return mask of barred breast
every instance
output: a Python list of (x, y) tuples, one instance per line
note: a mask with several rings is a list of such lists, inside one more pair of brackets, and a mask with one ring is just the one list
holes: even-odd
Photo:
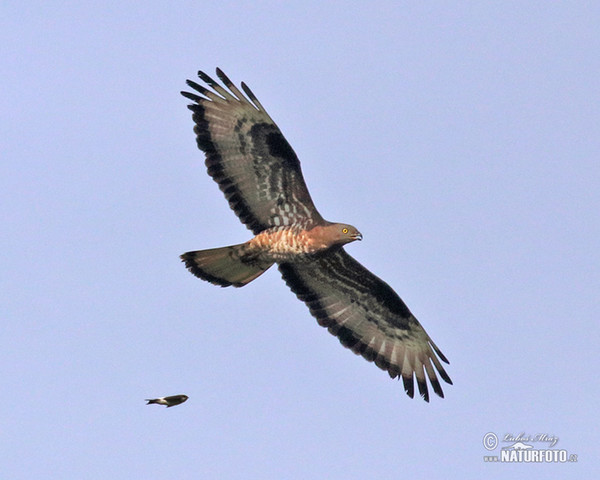
[(302, 257), (311, 255), (327, 247), (323, 244), (313, 235), (311, 235), (312, 230), (306, 230), (303, 225), (297, 225), (273, 227), (263, 231), (244, 244), (246, 254), (250, 256), (256, 256), (278, 262), (291, 261), (297, 261), (302, 259)]

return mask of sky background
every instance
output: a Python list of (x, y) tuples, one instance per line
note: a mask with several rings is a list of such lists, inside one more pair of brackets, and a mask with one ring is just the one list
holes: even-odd
[[(600, 158), (600, 7), (597, 2), (235, 2), (7, 2), (0, 5), (0, 93), (1, 351), (0, 476), (4, 479), (216, 479), (591, 478), (600, 473), (597, 439), (600, 384), (597, 378), (600, 305)], [(356, 224), (365, 238), (346, 249), (398, 292), (451, 362), (447, 369), (455, 384), (445, 387), (446, 399), (408, 399), (400, 383), (340, 345), (290, 292), (274, 268), (244, 289), (220, 289), (191, 276), (177, 258), (182, 252), (243, 242), (250, 237), (207, 174), (196, 146), (188, 103), (179, 93), (200, 68), (213, 75), (216, 66), (250, 86), (298, 154), (313, 200), (326, 219)], [(557, 447), (579, 456), (576, 464), (485, 464), (483, 437), (487, 433), (557, 436)], [(144, 398), (183, 393), (191, 398), (178, 408), (145, 407)]]

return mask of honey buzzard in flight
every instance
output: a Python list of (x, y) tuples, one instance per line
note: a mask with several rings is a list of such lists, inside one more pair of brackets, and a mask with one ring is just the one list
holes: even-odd
[(320, 325), (327, 328), (345, 346), (387, 372), (393, 378), (402, 377), (405, 391), (410, 397), (414, 396), (414, 376), (423, 400), (430, 401), (426, 375), (435, 393), (443, 398), (443, 392), (434, 367), (445, 382), (452, 383), (439, 360), (448, 361), (401, 299), (390, 286), (365, 268), (345, 251), (343, 245), (363, 238), (361, 233), (351, 225), (325, 221), (315, 207), (305, 184), (297, 155), (251, 90), (242, 81), (241, 86), (247, 98), (221, 70), (215, 72), (226, 88), (201, 71), (197, 74), (212, 90), (188, 80), (187, 84), (198, 93), (180, 92), (194, 103), (187, 106), (193, 113), (198, 146), (205, 154), (208, 173), (218, 184), (236, 215), (256, 235), (251, 240), (237, 245), (185, 253), (181, 257), (188, 269), (196, 276), (217, 285), (241, 287), (255, 279), (275, 263), (289, 287), (307, 306)]

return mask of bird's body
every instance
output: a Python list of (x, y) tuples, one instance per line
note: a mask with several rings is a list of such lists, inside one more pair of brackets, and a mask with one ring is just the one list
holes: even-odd
[(148, 403), (145, 405), (156, 404), (160, 405), (164, 405), (168, 408), (178, 405), (187, 401), (189, 397), (186, 395), (172, 395), (174, 396), (161, 397), (153, 399), (145, 399)]
[[(266, 259), (271, 259), (275, 262), (310, 260), (310, 257), (318, 254), (336, 245), (340, 245), (362, 239), (362, 235), (352, 226), (343, 224), (335, 224), (312, 226), (308, 228), (301, 222), (297, 222), (289, 226), (269, 228), (259, 233), (245, 244), (250, 252), (259, 252), (264, 255)], [(343, 233), (344, 228), (347, 232)]]
[(275, 263), (293, 262), (298, 263), (313, 261), (322, 252), (362, 238), (361, 234), (351, 225), (334, 224), (315, 226), (307, 230), (302, 223), (286, 226), (272, 227), (261, 232), (245, 243), (231, 246), (185, 253), (182, 257), (189, 269), (200, 278), (221, 286), (233, 285), (239, 287), (249, 283)]
[(356, 228), (348, 224), (328, 222), (321, 217), (314, 205), (304, 181), (297, 156), (251, 90), (242, 82), (242, 87), (249, 99), (244, 96), (222, 71), (217, 68), (217, 74), (229, 90), (224, 88), (203, 72), (198, 75), (214, 92), (190, 80), (187, 84), (201, 94), (181, 92), (190, 100), (198, 146), (206, 153), (206, 164), (209, 174), (217, 183), (234, 211), (255, 236), (243, 244), (185, 253), (180, 257), (193, 274), (216, 285), (241, 287), (255, 279), (276, 263), (285, 281), (298, 298), (306, 304), (319, 323), (339, 338), (341, 343), (388, 372), (392, 378), (402, 376), (406, 392), (412, 397), (414, 392), (413, 377), (416, 376), (420, 394), (428, 401), (429, 397), (425, 375), (429, 377), (433, 390), (443, 398), (443, 393), (433, 366), (447, 383), (452, 383), (437, 357), (447, 360), (397, 294), (385, 283), (347, 254), (343, 246), (363, 237)]

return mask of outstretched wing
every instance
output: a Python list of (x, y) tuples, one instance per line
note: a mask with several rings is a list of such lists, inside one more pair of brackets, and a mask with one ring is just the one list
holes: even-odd
[(206, 165), (210, 176), (217, 182), (237, 216), (255, 234), (267, 228), (303, 221), (307, 224), (323, 222), (313, 203), (303, 178), (298, 158), (290, 145), (250, 89), (242, 82), (242, 88), (250, 100), (246, 98), (221, 70), (217, 68), (217, 75), (229, 90), (224, 88), (200, 70), (197, 75), (212, 88), (212, 91), (188, 79), (187, 84), (199, 93), (180, 92), (187, 98), (195, 102), (187, 107), (193, 112), (198, 147), (206, 154)]
[(412, 398), (414, 394), (414, 377), (416, 377), (419, 391), (425, 401), (429, 401), (426, 374), (435, 393), (443, 398), (443, 393), (433, 365), (443, 380), (452, 384), (437, 356), (444, 362), (448, 361), (404, 303), (391, 287), (369, 271), (343, 250), (339, 249), (323, 256), (313, 262), (283, 263), (278, 267), (288, 286), (308, 307), (320, 325), (328, 328), (329, 332), (338, 337), (342, 344), (389, 373), (392, 378), (402, 377), (406, 393)]

